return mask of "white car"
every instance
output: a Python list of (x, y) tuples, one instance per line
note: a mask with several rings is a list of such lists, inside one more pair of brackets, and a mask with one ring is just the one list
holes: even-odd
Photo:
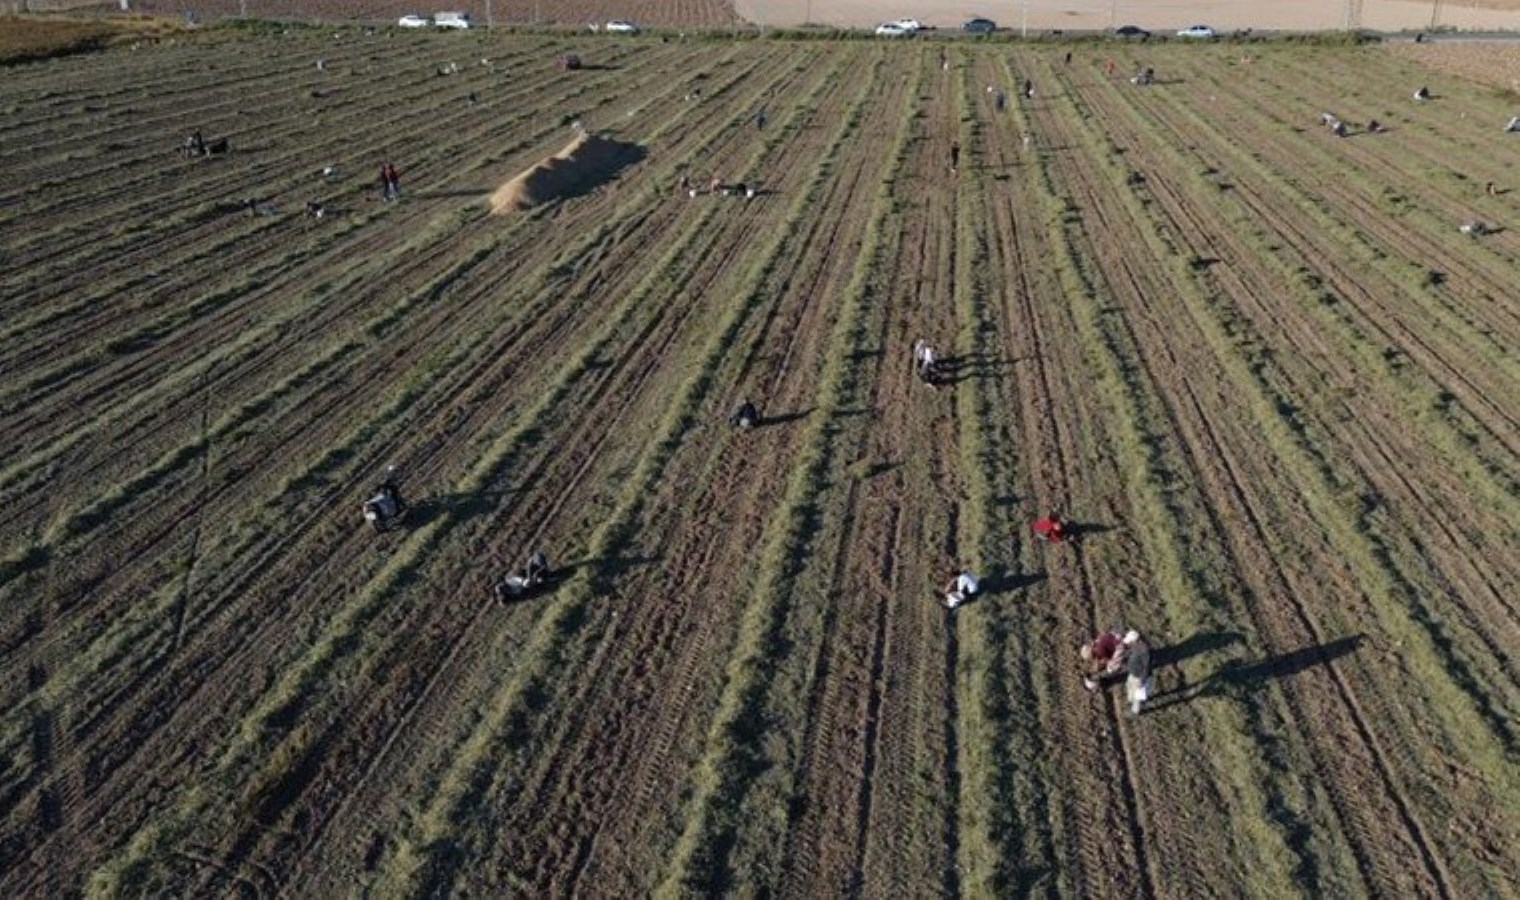
[(913, 32), (905, 28), (899, 22), (887, 22), (879, 25), (875, 30), (876, 36), (889, 37), (910, 36)]
[(605, 27), (605, 31), (612, 33), (638, 34), (639, 28), (634, 22), (623, 20), (614, 20), (608, 22)]
[(427, 17), (413, 14), (409, 14), (401, 17), (398, 22), (398, 26), (404, 28), (427, 28), (431, 23)]
[(1206, 25), (1199, 24), (1187, 27), (1177, 32), (1178, 37), (1207, 39), (1216, 37), (1215, 30)]
[(909, 32), (916, 32), (923, 29), (923, 25), (919, 20), (912, 18), (903, 18), (897, 20), (893, 23), (899, 26)]
[(439, 12), (434, 17), (434, 24), (440, 28), (449, 28), (466, 30), (470, 29), (470, 20), (468, 14), (463, 12)]

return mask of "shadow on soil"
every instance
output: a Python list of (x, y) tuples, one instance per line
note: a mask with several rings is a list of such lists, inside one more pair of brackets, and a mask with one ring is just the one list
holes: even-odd
[(649, 556), (612, 556), (579, 560), (563, 564), (554, 569), (561, 580), (571, 573), (588, 568), (594, 577), (605, 579), (614, 579), (631, 571), (660, 561), (662, 557), (657, 555)]
[(756, 424), (756, 428), (766, 428), (783, 425), (802, 420), (808, 417), (814, 411), (813, 407), (803, 410), (790, 413), (774, 415), (762, 415)]
[(461, 520), (468, 520), (490, 513), (499, 507), (503, 501), (515, 491), (487, 491), (475, 493), (465, 493), (441, 495), (420, 500), (407, 511), (404, 521), (408, 527), (417, 528), (432, 522), (442, 514), (447, 513)]
[(1160, 695), (1150, 709), (1158, 709), (1204, 697), (1224, 695), (1243, 697), (1276, 680), (1287, 678), (1334, 661), (1357, 651), (1366, 636), (1358, 634), (1254, 661), (1232, 660), (1197, 684)]
[(977, 353), (960, 356), (943, 357), (937, 364), (939, 371), (938, 383), (946, 385), (953, 385), (971, 379), (985, 380), (998, 378), (1005, 374), (1011, 363), (1000, 357)]
[(974, 595), (965, 598), (954, 608), (959, 609), (971, 606), (996, 596), (1015, 593), (1047, 579), (1048, 575), (1044, 572), (1022, 573), (1006, 573), (994, 571), (981, 579), (979, 591)]
[(1178, 664), (1193, 657), (1211, 652), (1243, 642), (1243, 637), (1240, 633), (1231, 631), (1199, 632), (1181, 642), (1156, 649), (1153, 654), (1153, 667), (1160, 668)]

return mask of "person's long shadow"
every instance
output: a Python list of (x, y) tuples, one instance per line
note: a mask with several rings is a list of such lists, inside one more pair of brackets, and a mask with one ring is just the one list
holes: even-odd
[(499, 490), (468, 493), (443, 494), (419, 499), (407, 510), (404, 520), (409, 527), (416, 528), (428, 524), (446, 512), (462, 520), (469, 520), (491, 513), (501, 506), (507, 497), (516, 494), (520, 490)]
[(1365, 639), (1364, 635), (1358, 634), (1253, 661), (1232, 660), (1198, 683), (1157, 697), (1149, 709), (1156, 709), (1201, 698), (1221, 695), (1244, 696), (1261, 689), (1273, 681), (1290, 677), (1310, 669), (1327, 664), (1356, 651)]
[(1047, 579), (1048, 575), (1044, 572), (1006, 573), (993, 571), (981, 580), (980, 589), (975, 597), (969, 598), (968, 602), (1005, 594), (1010, 594), (1027, 589)]
[(810, 408), (790, 413), (769, 415), (762, 415), (756, 423), (756, 428), (764, 428), (786, 424), (804, 419), (813, 412), (813, 408)]
[(1198, 632), (1179, 643), (1158, 647), (1152, 655), (1152, 666), (1157, 669), (1178, 664), (1190, 658), (1215, 651), (1242, 642), (1244, 637), (1240, 633), (1231, 631)]
[(1069, 540), (1084, 540), (1089, 537), (1115, 530), (1115, 526), (1094, 522), (1081, 522), (1067, 521), (1065, 525), (1065, 530)]
[(1010, 366), (1009, 362), (997, 356), (977, 353), (958, 356), (943, 357), (936, 364), (939, 376), (939, 384), (952, 385), (971, 379), (995, 379), (1002, 376)]
[(612, 556), (584, 559), (566, 563), (557, 568), (559, 572), (570, 573), (583, 569), (589, 569), (594, 577), (604, 579), (613, 579), (635, 569), (658, 562), (663, 558), (659, 555), (633, 556)]

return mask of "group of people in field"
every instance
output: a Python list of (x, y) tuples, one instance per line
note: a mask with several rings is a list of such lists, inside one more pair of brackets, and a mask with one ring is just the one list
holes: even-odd
[[(1078, 647), (1078, 655), (1082, 665), (1082, 682), (1085, 690), (1096, 693), (1107, 683), (1123, 678), (1126, 694), (1125, 700), (1132, 715), (1139, 715), (1151, 696), (1151, 649), (1149, 641), (1137, 629), (1108, 629)], [(967, 566), (962, 566), (953, 572), (943, 588), (944, 604), (948, 610), (953, 610), (977, 595), (981, 589), (982, 579)], [(1052, 545), (1076, 540), (1081, 531), (1055, 511), (1034, 521), (1032, 527), (1036, 539)]]

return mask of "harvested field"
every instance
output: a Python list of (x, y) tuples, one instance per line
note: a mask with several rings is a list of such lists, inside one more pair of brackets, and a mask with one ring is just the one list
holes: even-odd
[[(1515, 628), (1520, 573), (1520, 314), (1513, 300), (1520, 241), (1507, 103), (1494, 92), (1377, 49), (1142, 47), (948, 45), (910, 45), (295, 31), (223, 35), (11, 67), (0, 85), (0, 370), (0, 784), (0, 893), (563, 896), (735, 892), (792, 896), (1505, 896), (1520, 893)], [(494, 188), (566, 146), (573, 121), (644, 151), (611, 180), (502, 218), (488, 215)], [(1076, 648), (1106, 627), (1141, 628), (1156, 646), (1155, 700), (1132, 718), (1118, 686), (1084, 691)], [(490, 587), (541, 546), (560, 576), (544, 590), (500, 604)], [(394, 530), (373, 533), (359, 509), (391, 463), (410, 506)], [(937, 592), (958, 562), (982, 573), (984, 592), (951, 612)], [(1083, 526), (1079, 543), (1035, 542), (1029, 522), (1055, 508)], [(943, 384), (920, 384), (908, 354), (920, 337), (942, 349)], [(677, 192), (680, 176), (761, 186), (756, 198)], [(195, 128), (232, 151), (209, 159), (175, 153)], [(387, 159), (400, 169), (401, 199), (382, 203), (376, 172)], [(723, 423), (746, 395), (764, 416), (750, 432)], [(572, 49), (598, 65), (567, 76), (552, 61)], [(1318, 125), (1325, 109), (1354, 126), (1343, 140)], [(1477, 239), (1456, 230), (1472, 217), (1502, 228)], [(1157, 69), (1152, 87), (1124, 79), (1138, 65)]]
[(1520, 41), (1499, 41), (1483, 42), (1471, 41), (1460, 43), (1399, 43), (1386, 45), (1388, 50), (1432, 70), (1456, 76), (1512, 92), (1509, 99), (1513, 108), (1520, 110)]
[[(710, 28), (738, 24), (730, 0), (496, 0), (490, 5), (494, 24), (526, 24), (582, 26), (617, 19), (630, 19), (646, 27), (675, 28)], [(262, 18), (304, 21), (364, 21), (394, 23), (400, 16), (413, 13), (430, 14), (438, 8), (467, 12), (479, 27), (487, 23), (487, 0), (452, 0), (448, 4), (419, 5), (413, 0), (247, 0), (248, 13)], [(191, 12), (204, 21), (239, 16), (240, 0), (134, 0), (132, 9), (157, 14), (180, 15)]]

